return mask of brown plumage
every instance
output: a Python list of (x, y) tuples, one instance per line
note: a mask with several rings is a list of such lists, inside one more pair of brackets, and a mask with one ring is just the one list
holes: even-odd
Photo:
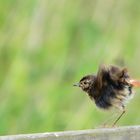
[(140, 86), (140, 82), (135, 80), (131, 79), (126, 68), (121, 68), (116, 66), (112, 66), (112, 65), (107, 67), (103, 65), (99, 67), (99, 69), (97, 75), (88, 75), (83, 77), (80, 81), (80, 82), (74, 85), (79, 87), (88, 94), (91, 99), (94, 100), (97, 107), (104, 109), (109, 109), (113, 107), (114, 107), (122, 111), (121, 115), (119, 116), (113, 124), (114, 126), (117, 122), (125, 112), (125, 108), (126, 104), (133, 96), (134, 95), (133, 90), (133, 86)]

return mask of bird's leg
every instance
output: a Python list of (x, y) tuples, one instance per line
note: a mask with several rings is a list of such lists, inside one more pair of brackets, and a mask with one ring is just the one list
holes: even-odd
[(110, 117), (106, 120), (103, 122), (101, 126), (106, 127), (111, 127), (110, 124), (107, 124), (115, 119), (113, 118), (116, 118), (117, 114), (115, 113), (114, 115), (114, 113), (110, 116), (112, 117)]
[(113, 128), (116, 124), (124, 114), (126, 111), (124, 109), (123, 111), (120, 115), (115, 121), (112, 126)]

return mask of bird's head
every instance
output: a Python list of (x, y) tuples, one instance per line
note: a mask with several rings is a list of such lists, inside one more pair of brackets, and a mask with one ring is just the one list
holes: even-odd
[(75, 86), (80, 87), (83, 91), (88, 92), (89, 92), (89, 91), (92, 87), (94, 83), (96, 77), (93, 75), (89, 75), (85, 76), (77, 83), (72, 86)]

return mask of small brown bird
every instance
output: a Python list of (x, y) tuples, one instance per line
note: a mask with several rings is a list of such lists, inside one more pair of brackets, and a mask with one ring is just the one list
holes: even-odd
[(126, 68), (122, 68), (115, 66), (109, 66), (101, 65), (99, 68), (97, 75), (89, 75), (85, 76), (81, 79), (79, 83), (73, 85), (79, 87), (89, 95), (90, 99), (94, 101), (98, 108), (106, 109), (106, 110), (111, 108), (114, 107), (122, 111), (122, 112), (118, 118), (117, 118), (113, 124), (113, 126), (115, 125), (125, 112), (125, 107), (127, 102), (132, 98), (134, 94), (133, 90), (133, 86), (140, 87), (140, 82), (136, 80), (130, 78), (130, 77)]

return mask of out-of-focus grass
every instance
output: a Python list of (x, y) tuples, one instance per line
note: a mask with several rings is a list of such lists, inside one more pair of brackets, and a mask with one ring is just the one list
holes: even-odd
[[(43, 1), (35, 0), (26, 1), (6, 0), (1, 2), (0, 7), (0, 94), (0, 134), (9, 134), (24, 133), (65, 130), (94, 128), (99, 126), (105, 120), (110, 116), (110, 113), (100, 111), (95, 106), (82, 91), (76, 88), (72, 87), (73, 83), (78, 81), (82, 76), (91, 73), (96, 73), (96, 72), (100, 63), (115, 64), (128, 67), (132, 76), (140, 78), (139, 66), (140, 52), (140, 13), (139, 0), (119, 1), (107, 0), (106, 2), (101, 0), (74, 1), (58, 0), (60, 1), (53, 0)], [(140, 123), (140, 114), (138, 110), (140, 103), (140, 95), (136, 93), (136, 96), (132, 102), (128, 105), (128, 113), (120, 121), (119, 125), (132, 125)], [(135, 92), (139, 93), (140, 89)]]

